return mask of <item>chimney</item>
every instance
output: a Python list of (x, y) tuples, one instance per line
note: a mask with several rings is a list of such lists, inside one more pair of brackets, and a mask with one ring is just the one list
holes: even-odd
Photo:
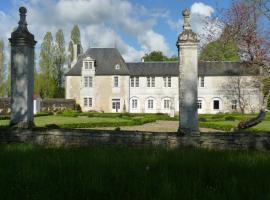
[(79, 55), (82, 54), (82, 48), (80, 44), (73, 44), (73, 59), (71, 63), (71, 68), (77, 63)]

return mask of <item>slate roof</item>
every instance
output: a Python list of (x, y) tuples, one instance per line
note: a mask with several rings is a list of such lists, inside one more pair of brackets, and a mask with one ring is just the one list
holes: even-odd
[[(80, 76), (81, 74), (81, 70), (84, 58), (89, 57), (89, 56), (95, 60), (95, 63), (96, 75), (129, 75), (129, 71), (125, 62), (118, 50), (114, 48), (90, 48), (82, 55), (78, 56), (78, 61), (75, 65), (66, 75), (67, 76)], [(116, 65), (119, 64), (121, 69), (117, 70), (115, 69), (115, 65)]]
[[(65, 75), (68, 76), (80, 76), (81, 74), (82, 60), (87, 57), (91, 57), (96, 60), (96, 75), (120, 75), (143, 76), (178, 76), (179, 71), (178, 62), (140, 62), (126, 63), (117, 49), (113, 48), (89, 48), (83, 55), (79, 56), (78, 61), (74, 67)], [(242, 62), (226, 62), (204, 61), (199, 61), (198, 66), (198, 72), (199, 76), (233, 76), (240, 75), (244, 76), (251, 75), (259, 75), (260, 71), (259, 67), (249, 66)], [(120, 70), (116, 70), (114, 66), (117, 64), (120, 64)]]

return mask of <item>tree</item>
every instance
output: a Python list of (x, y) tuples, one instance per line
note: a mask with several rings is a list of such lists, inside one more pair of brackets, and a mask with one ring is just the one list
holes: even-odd
[[(238, 55), (240, 55), (240, 58), (245, 61), (247, 65), (254, 66), (259, 66), (265, 69), (264, 75), (269, 77), (270, 73), (269, 58), (270, 52), (270, 43), (269, 38), (267, 34), (264, 30), (260, 23), (263, 19), (260, 10), (260, 1), (254, 0), (235, 0), (230, 8), (224, 12), (223, 17), (223, 23), (227, 29), (224, 36), (228, 42), (231, 39), (237, 42)], [(258, 116), (252, 119), (248, 120), (244, 122), (240, 122), (234, 130), (244, 129), (255, 125), (259, 123), (264, 119), (266, 111), (267, 104), (270, 94), (270, 89), (264, 94), (264, 102), (262, 103), (261, 110)]]
[(53, 38), (51, 32), (47, 32), (44, 37), (42, 44), (41, 43), (40, 59), (39, 63), (40, 67), (40, 85), (39, 92), (42, 97), (49, 97), (49, 98), (53, 97), (54, 93), (55, 82), (53, 78), (53, 72), (54, 74), (53, 67), (54, 63), (53, 50)]
[(200, 60), (211, 61), (239, 61), (240, 59), (239, 55), (238, 54), (237, 43), (231, 40), (227, 42), (223, 42), (222, 39), (218, 39), (218, 40), (211, 42), (204, 47), (203, 47), (202, 51), (200, 55)]
[(226, 82), (221, 85), (221, 88), (225, 97), (229, 102), (236, 101), (236, 110), (241, 112), (243, 115), (247, 110), (248, 109), (252, 111), (255, 111), (256, 107), (255, 106), (257, 105), (252, 105), (252, 100), (251, 102), (250, 96), (254, 95), (256, 93), (260, 94), (260, 81), (259, 79), (254, 77), (250, 78), (251, 77), (237, 76), (232, 76), (227, 78)]
[(66, 59), (65, 50), (65, 44), (64, 35), (62, 30), (58, 30), (55, 37), (54, 54), (54, 58), (53, 73), (54, 77), (53, 77), (56, 83), (56, 85), (54, 97), (64, 97), (63, 79), (64, 77), (64, 64)]
[(78, 26), (79, 25), (74, 25), (71, 31), (71, 39), (69, 43), (69, 49), (68, 47), (69, 55), (69, 60), (71, 63), (74, 58), (73, 57), (73, 44), (81, 44), (81, 41), (80, 30)]
[(145, 54), (143, 58), (145, 62), (146, 61), (177, 61), (178, 59), (178, 57), (177, 56), (173, 56), (168, 58), (167, 56), (163, 55), (164, 54), (160, 51), (152, 51), (151, 53), (147, 54)]
[(4, 49), (4, 41), (2, 40), (0, 40), (0, 97), (3, 97), (5, 94), (5, 70), (6, 72), (5, 68), (5, 64), (4, 60), (5, 62)]

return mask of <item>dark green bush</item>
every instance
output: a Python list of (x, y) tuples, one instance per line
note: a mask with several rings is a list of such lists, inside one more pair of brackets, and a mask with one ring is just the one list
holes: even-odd
[(207, 122), (207, 119), (203, 117), (199, 117), (198, 121), (199, 120), (201, 122)]
[(227, 116), (223, 119), (225, 119), (225, 121), (235, 121), (237, 119), (233, 116)]
[(35, 117), (48, 116), (53, 115), (53, 113), (51, 112), (40, 112), (36, 114), (35, 113)]
[(10, 116), (8, 115), (0, 115), (0, 120), (9, 120), (10, 118)]

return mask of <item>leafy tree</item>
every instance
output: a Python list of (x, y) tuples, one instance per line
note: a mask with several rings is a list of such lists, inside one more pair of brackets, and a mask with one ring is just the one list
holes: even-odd
[(4, 51), (4, 41), (2, 40), (0, 40), (0, 97), (3, 97), (5, 94), (5, 67), (4, 58), (5, 60)]
[(55, 82), (53, 78), (53, 67), (54, 63), (53, 54), (53, 38), (51, 32), (47, 32), (44, 37), (43, 41), (41, 45), (40, 58), (39, 64), (40, 66), (40, 85), (39, 92), (41, 96), (47, 98), (45, 97), (50, 98), (54, 96), (54, 92)]
[(81, 44), (81, 39), (80, 30), (78, 26), (79, 25), (74, 25), (71, 31), (71, 40), (70, 40), (68, 49), (69, 53), (69, 59), (70, 63), (74, 58), (73, 57), (73, 44)]
[(218, 39), (218, 40), (211, 42), (204, 47), (200, 55), (200, 60), (215, 61), (239, 61), (240, 59), (239, 54), (238, 56), (238, 51), (236, 42), (232, 41), (232, 40), (224, 42), (222, 39)]
[(64, 65), (66, 57), (65, 50), (65, 45), (64, 34), (62, 30), (58, 30), (58, 31), (56, 34), (54, 49), (54, 62), (53, 71), (54, 79), (56, 83), (56, 85), (54, 97), (64, 97), (63, 79), (64, 77)]
[(167, 56), (163, 55), (164, 54), (160, 51), (154, 51), (148, 54), (145, 54), (143, 58), (145, 62), (146, 61), (177, 61), (178, 59), (178, 57), (177, 56), (173, 56), (168, 58)]

